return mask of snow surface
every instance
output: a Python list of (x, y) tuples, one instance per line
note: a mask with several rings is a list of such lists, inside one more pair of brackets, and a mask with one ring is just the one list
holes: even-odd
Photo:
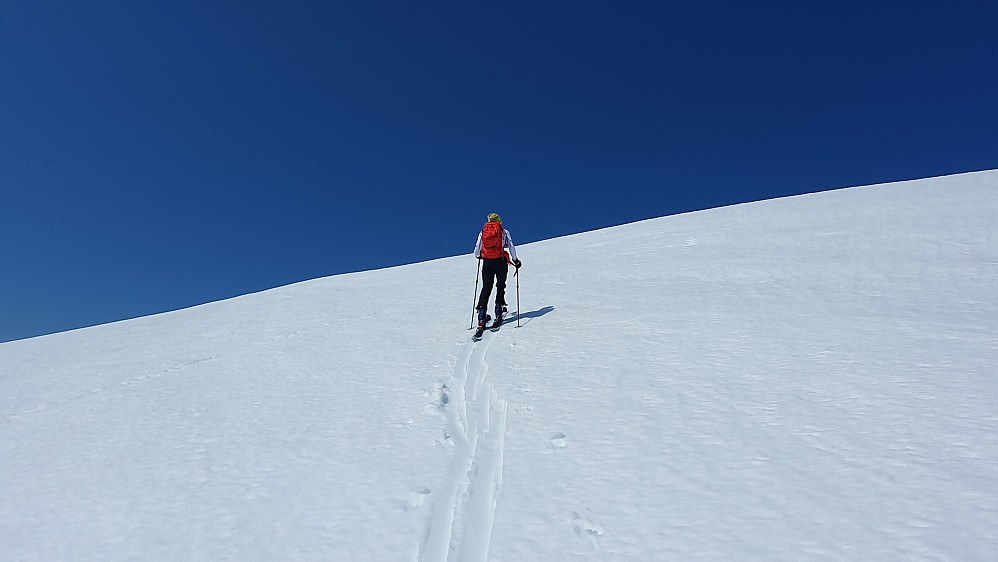
[[(472, 344), (470, 326), (476, 261), (471, 254), (402, 267), (324, 278), (185, 310), (0, 345), (0, 560), (824, 560), (998, 560), (998, 171), (840, 190), (679, 215), (525, 245), (520, 249), (520, 319)], [(517, 290), (510, 276), (510, 308), (515, 311)]]

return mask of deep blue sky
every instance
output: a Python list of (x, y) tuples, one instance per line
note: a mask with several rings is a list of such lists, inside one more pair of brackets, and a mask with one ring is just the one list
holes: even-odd
[(0, 342), (180, 308), (320, 276), (402, 264), (469, 252), (488, 212), (500, 212), (518, 244), (657, 216), (812, 191), (998, 167), (998, 2), (598, 2), (224, 1), (214, 2), (6, 0), (0, 14)]

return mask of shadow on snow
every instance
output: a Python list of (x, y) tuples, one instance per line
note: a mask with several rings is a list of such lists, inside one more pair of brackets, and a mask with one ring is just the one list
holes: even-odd
[[(528, 320), (545, 315), (554, 310), (554, 306), (546, 306), (542, 308), (534, 311), (520, 313), (519, 317), (521, 321), (521, 326), (526, 323), (522, 320)], [(509, 315), (504, 323), (516, 322), (516, 313)]]

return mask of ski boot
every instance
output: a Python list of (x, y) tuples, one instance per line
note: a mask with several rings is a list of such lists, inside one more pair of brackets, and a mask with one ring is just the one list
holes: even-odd
[(506, 305), (502, 305), (496, 304), (495, 315), (496, 313), (495, 319), (490, 329), (493, 331), (497, 331), (503, 322), (504, 316), (507, 311)]
[(472, 339), (476, 341), (481, 339), (487, 323), (491, 320), (491, 317), (486, 314), (486, 310), (483, 308), (479, 309), (478, 318), (478, 325)]

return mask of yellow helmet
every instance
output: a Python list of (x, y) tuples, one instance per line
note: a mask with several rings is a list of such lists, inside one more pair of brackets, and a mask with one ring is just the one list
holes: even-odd
[(497, 222), (501, 224), (502, 222), (501, 216), (495, 213), (490, 213), (488, 217), (489, 222)]

